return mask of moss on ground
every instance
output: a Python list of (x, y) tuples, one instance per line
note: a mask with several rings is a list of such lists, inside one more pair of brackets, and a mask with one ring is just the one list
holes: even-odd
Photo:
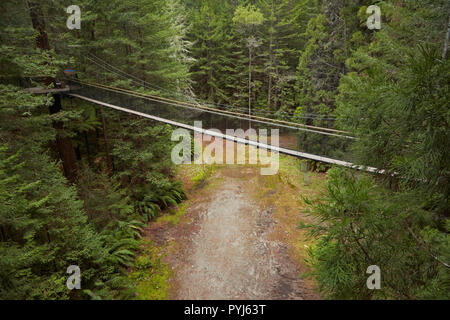
[(167, 298), (169, 287), (168, 281), (171, 271), (169, 266), (162, 261), (163, 255), (163, 249), (153, 245), (151, 241), (147, 240), (142, 244), (143, 251), (136, 259), (131, 271), (128, 275), (130, 281), (136, 284), (136, 300), (166, 300)]
[(186, 201), (179, 206), (175, 208), (170, 209), (169, 212), (157, 218), (156, 223), (161, 222), (165, 223), (169, 223), (175, 226), (176, 225), (178, 224), (184, 215), (184, 213), (187, 205)]

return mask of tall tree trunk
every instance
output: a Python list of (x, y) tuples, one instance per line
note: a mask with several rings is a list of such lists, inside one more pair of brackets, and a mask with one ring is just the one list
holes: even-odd
[(0, 226), (0, 230), (2, 237), (2, 241), (5, 242), (7, 241), (7, 234), (5, 230), (4, 226)]
[[(69, 181), (74, 182), (77, 175), (77, 165), (75, 152), (70, 138), (61, 134), (63, 127), (63, 122), (55, 121), (52, 126), (57, 130), (56, 141), (60, 157), (62, 161), (65, 175)], [(36, 40), (36, 46), (42, 50), (50, 50), (50, 46), (42, 10), (38, 1), (28, 1), (29, 11), (33, 27), (38, 33)], [(53, 95), (54, 103), (50, 108), (50, 114), (55, 114), (61, 110), (61, 97), (57, 94)], [(49, 85), (55, 83), (55, 79), (49, 76), (46, 80), (46, 84)]]
[[(56, 130), (56, 142), (60, 157), (62, 161), (64, 173), (67, 179), (72, 182), (75, 182), (77, 175), (78, 168), (77, 166), (75, 150), (74, 149), (70, 138), (62, 134), (63, 128), (63, 123), (59, 121), (54, 121), (53, 126)], [(56, 94), (53, 96), (54, 100), (54, 104), (50, 108), (50, 114), (55, 114), (61, 111), (61, 99), (60, 95)]]
[(113, 165), (112, 160), (110, 154), (109, 142), (108, 139), (106, 127), (106, 122), (103, 111), (103, 107), (100, 107), (100, 111), (102, 120), (103, 130), (103, 136), (105, 144), (105, 149), (107, 165), (109, 173), (112, 173), (113, 171)]
[(50, 50), (50, 47), (48, 37), (46, 31), (45, 21), (43, 19), (43, 13), (40, 6), (38, 2), (32, 1), (28, 1), (29, 11), (33, 27), (38, 33), (36, 39), (36, 43), (37, 47), (43, 50)]
[(269, 52), (270, 60), (269, 73), (268, 92), (268, 109), (271, 110), (271, 102), (272, 84), (272, 75), (271, 73), (273, 65), (273, 52), (272, 48), (273, 44), (273, 35), (271, 31), (270, 38), (270, 47)]
[(85, 144), (87, 153), (88, 161), (89, 165), (91, 162), (91, 157), (89, 141), (88, 137), (88, 133), (86, 131), (82, 134), (84, 135)]
[(271, 103), (272, 83), (272, 76), (271, 72), (273, 67), (274, 58), (273, 60), (273, 21), (274, 7), (274, 3), (272, 0), (271, 6), (272, 14), (270, 28), (270, 34), (269, 55), (269, 62), (270, 60), (269, 66), (269, 70), (268, 95), (267, 104), (268, 110), (271, 110)]
[[(249, 75), (248, 92), (248, 96), (249, 112), (249, 116), (251, 115), (251, 89), (252, 73), (251, 69), (252, 65), (252, 55), (251, 46), (249, 46)], [(249, 117), (249, 129), (251, 129), (251, 118)]]
[(450, 17), (447, 25), (447, 29), (446, 38), (445, 40), (443, 53), (442, 58), (445, 59), (446, 59), (448, 51), (449, 42), (450, 38)]

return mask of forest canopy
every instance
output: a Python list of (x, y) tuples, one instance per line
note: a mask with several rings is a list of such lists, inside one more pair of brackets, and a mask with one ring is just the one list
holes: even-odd
[[(172, 127), (157, 122), (109, 110), (55, 94), (39, 95), (23, 92), (25, 87), (55, 87), (57, 80), (64, 78), (63, 69), (74, 69), (80, 79), (164, 97), (209, 104), (224, 110), (235, 110), (303, 124), (345, 130), (358, 138), (350, 149), (354, 162), (383, 169), (383, 175), (370, 175), (348, 169), (333, 168), (328, 172), (327, 192), (321, 200), (309, 199), (310, 212), (320, 223), (306, 227), (318, 241), (308, 254), (312, 274), (325, 298), (348, 299), (448, 299), (450, 290), (449, 184), (450, 174), (449, 18), (450, 4), (444, 0), (243, 0), (229, 1), (207, 0), (144, 0), (76, 1), (81, 10), (81, 29), (67, 29), (67, 8), (73, 1), (27, 0), (2, 0), (0, 8), (0, 299), (130, 299), (135, 297), (135, 285), (126, 275), (140, 250), (142, 232), (147, 223), (171, 206), (181, 203), (186, 196), (170, 159)], [(365, 271), (369, 265), (379, 265), (383, 272), (384, 286), (378, 291), (367, 291)], [(65, 286), (67, 266), (78, 264), (83, 271), (83, 290), (68, 291)], [(376, 4), (381, 10), (381, 29), (367, 29), (367, 7)], [(304, 143), (312, 148), (333, 150), (337, 146), (305, 135)]]

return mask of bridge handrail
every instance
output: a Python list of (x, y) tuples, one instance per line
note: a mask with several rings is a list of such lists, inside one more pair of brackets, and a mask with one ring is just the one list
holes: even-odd
[[(192, 103), (180, 101), (148, 94), (142, 93), (120, 88), (104, 85), (96, 83), (91, 83), (83, 81), (76, 79), (69, 79), (72, 81), (77, 82), (81, 84), (104, 89), (107, 88), (111, 90), (122, 92), (139, 97), (148, 97), (162, 101), (172, 102), (173, 103), (187, 105), (195, 108), (214, 111), (226, 114), (234, 115), (243, 117), (263, 120), (269, 122), (274, 122), (281, 123), (289, 125), (294, 126), (319, 130), (350, 135), (351, 133), (344, 131), (340, 130), (307, 125), (292, 122), (281, 120), (273, 119), (257, 116), (217, 109), (194, 104)], [(341, 136), (346, 138), (355, 139), (355, 137), (349, 136)]]
[(121, 107), (77, 94), (71, 93), (67, 95), (74, 97), (96, 104), (147, 118), (197, 132), (207, 135), (218, 137), (238, 143), (251, 145), (259, 148), (263, 148), (268, 150), (311, 160), (338, 165), (364, 171), (383, 174), (386, 171), (371, 167), (363, 166), (344, 161), (316, 155), (293, 150), (261, 143), (259, 142), (228, 135), (214, 131), (201, 128), (178, 122), (158, 117), (137, 111)]
[[(222, 110), (210, 108), (206, 110), (202, 108), (197, 107), (190, 104), (183, 104), (161, 100), (156, 98), (148, 97), (152, 95), (141, 95), (133, 93), (123, 92), (122, 89), (117, 90), (112, 87), (102, 85), (86, 84), (86, 85), (117, 93), (125, 94), (131, 96), (140, 98), (156, 102), (161, 102), (170, 105), (179, 106), (190, 109), (203, 111), (214, 114), (236, 118), (237, 119), (245, 120), (247, 119), (234, 114), (226, 114), (222, 113)], [(341, 135), (333, 133), (326, 132), (309, 129), (301, 127), (296, 127), (275, 123), (268, 122), (260, 120), (252, 119), (249, 121), (277, 126), (278, 127), (297, 130), (305, 131), (324, 135), (333, 136), (341, 138), (352, 139), (357, 139), (350, 136)], [(76, 82), (78, 82), (82, 84), (81, 80)]]

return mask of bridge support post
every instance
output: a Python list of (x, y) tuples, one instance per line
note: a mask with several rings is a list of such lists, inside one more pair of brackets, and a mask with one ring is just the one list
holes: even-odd
[[(69, 137), (63, 134), (63, 123), (59, 121), (54, 121), (53, 126), (56, 130), (56, 142), (59, 154), (62, 161), (65, 176), (70, 182), (75, 182), (77, 175), (78, 170), (75, 151), (73, 147), (72, 143)], [(54, 101), (53, 105), (50, 108), (50, 114), (55, 114), (61, 111), (61, 96), (58, 94), (53, 95)]]

